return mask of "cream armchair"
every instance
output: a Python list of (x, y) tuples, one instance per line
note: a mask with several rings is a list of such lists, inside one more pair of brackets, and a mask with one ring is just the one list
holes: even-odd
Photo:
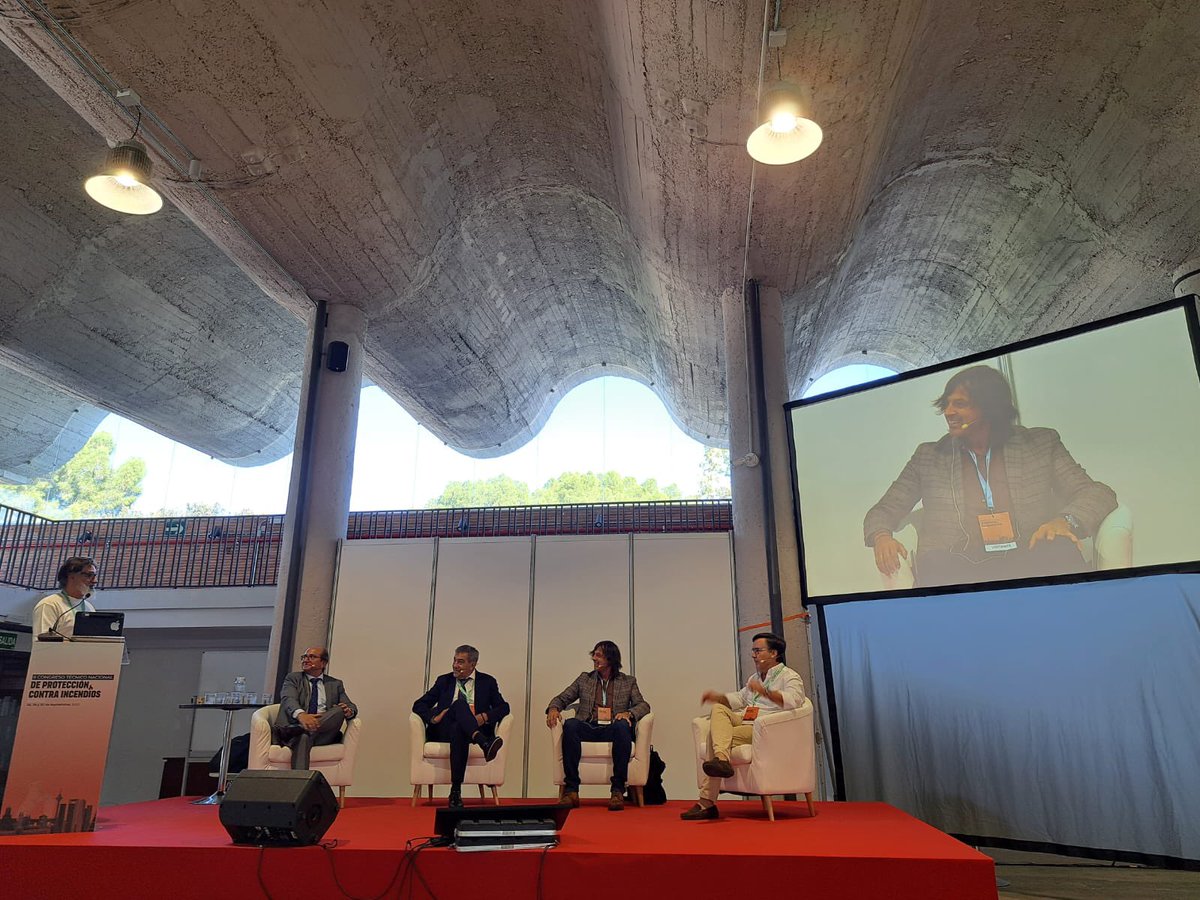
[[(312, 748), (310, 754), (310, 769), (321, 772), (331, 786), (338, 788), (339, 806), (344, 805), (345, 788), (353, 783), (353, 775), (362, 724), (361, 715), (357, 715), (344, 726), (342, 742)], [(291, 768), (292, 752), (290, 748), (273, 744), (271, 729), (279, 714), (279, 703), (256, 709), (251, 718), (249, 769), (287, 770)]]
[[(627, 786), (632, 789), (638, 806), (644, 806), (643, 789), (648, 779), (654, 715), (652, 711), (637, 721), (635, 740), (628, 767)], [(579, 771), (581, 784), (598, 785), (609, 785), (613, 773), (612, 744), (607, 742), (585, 742), (581, 746), (581, 757)], [(564, 779), (562, 745), (563, 717), (551, 730), (553, 751), (555, 763), (555, 781), (561, 796)], [(573, 714), (573, 710), (566, 710), (563, 715)]]
[[(804, 794), (807, 801), (809, 814), (816, 815), (811, 796), (816, 787), (815, 741), (812, 702), (806, 698), (803, 705), (793, 710), (760, 714), (754, 722), (752, 743), (732, 748), (730, 761), (734, 769), (734, 776), (722, 779), (721, 791), (760, 796), (770, 821), (775, 821), (771, 796), (782, 794)], [(705, 716), (693, 720), (698, 788), (704, 777), (701, 764), (709, 758), (709, 718)]]
[[(433, 799), (433, 785), (450, 785), (450, 743), (426, 741), (425, 723), (416, 713), (410, 713), (410, 782), (413, 786), (412, 806), (416, 806), (423, 786), (428, 786), (429, 800)], [(478, 785), (481, 799), (485, 797), (484, 786), (490, 787), (495, 805), (500, 805), (498, 787), (504, 785), (507, 755), (510, 744), (510, 733), (514, 716), (508, 714), (496, 727), (496, 736), (505, 742), (491, 763), (485, 761), (482, 749), (475, 744), (470, 747), (463, 784)]]
[[(1099, 524), (1095, 536), (1081, 540), (1081, 553), (1094, 570), (1106, 570), (1128, 568), (1133, 565), (1133, 513), (1129, 507), (1120, 504)], [(900, 567), (896, 573), (880, 576), (883, 588), (889, 590), (907, 590), (914, 586), (914, 573), (912, 564), (916, 543), (916, 529), (919, 525), (923, 509), (919, 506), (903, 521), (895, 536), (903, 543), (908, 551), (908, 557), (901, 557), (899, 561)]]

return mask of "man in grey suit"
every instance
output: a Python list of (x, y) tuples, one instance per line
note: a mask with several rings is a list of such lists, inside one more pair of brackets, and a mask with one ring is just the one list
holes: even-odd
[(280, 691), (280, 709), (273, 731), (273, 743), (292, 748), (292, 769), (308, 769), (311, 747), (335, 743), (340, 737), (343, 723), (355, 717), (358, 711), (346, 693), (342, 681), (325, 674), (329, 658), (328, 650), (321, 647), (309, 647), (301, 655), (301, 671), (289, 673), (285, 678)]
[(620, 650), (613, 641), (599, 641), (591, 653), (593, 669), (580, 674), (575, 681), (549, 703), (546, 711), (548, 727), (553, 728), (561, 718), (561, 710), (578, 700), (575, 718), (563, 720), (562, 748), (564, 777), (563, 803), (579, 807), (579, 768), (583, 741), (612, 743), (613, 770), (609, 811), (621, 811), (624, 807), (623, 800), (637, 721), (650, 712), (650, 706), (642, 697), (635, 678), (620, 671), (622, 667)]
[(916, 587), (1080, 573), (1087, 568), (1078, 546), (1084, 538), (1095, 536), (1104, 518), (1118, 506), (1113, 489), (1091, 478), (1066, 449), (1057, 432), (1049, 428), (1019, 426), (1009, 384), (1000, 371), (983, 365), (970, 367), (953, 375), (933, 405), (943, 414), (948, 432), (937, 442), (922, 443), (884, 496), (865, 514), (864, 543), (873, 549), (877, 568), (885, 575), (895, 574), (909, 550), (893, 536), (919, 501), (923, 507), (918, 532), (914, 571)]

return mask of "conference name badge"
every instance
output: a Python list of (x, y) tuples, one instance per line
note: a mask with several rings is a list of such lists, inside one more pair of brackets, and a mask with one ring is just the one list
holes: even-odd
[(609, 706), (597, 706), (597, 720), (599, 724), (604, 725), (611, 724), (612, 720), (612, 708)]
[(977, 517), (986, 552), (996, 552), (1016, 549), (1015, 534), (1010, 515), (1007, 511), (998, 513), (982, 514)]
[(744, 709), (742, 722), (744, 723), (753, 721), (757, 718), (759, 711), (759, 707), (755, 706), (749, 706)]

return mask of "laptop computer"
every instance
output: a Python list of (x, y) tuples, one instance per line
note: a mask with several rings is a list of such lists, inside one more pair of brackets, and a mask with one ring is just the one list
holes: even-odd
[(113, 638), (122, 636), (125, 614), (120, 612), (97, 611), (93, 612), (84, 611), (76, 614), (74, 623), (73, 636), (78, 637), (104, 637)]

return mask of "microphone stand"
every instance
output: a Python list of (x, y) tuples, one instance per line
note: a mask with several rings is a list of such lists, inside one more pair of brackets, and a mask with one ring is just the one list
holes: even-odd
[[(73, 637), (63, 634), (56, 629), (63, 617), (77, 609), (80, 605), (85, 603), (92, 592), (86, 592), (77, 602), (61, 613), (55, 620), (48, 632), (37, 636), (37, 640), (50, 642), (73, 641)], [(64, 597), (70, 599), (68, 594), (67, 596), (64, 590)]]

